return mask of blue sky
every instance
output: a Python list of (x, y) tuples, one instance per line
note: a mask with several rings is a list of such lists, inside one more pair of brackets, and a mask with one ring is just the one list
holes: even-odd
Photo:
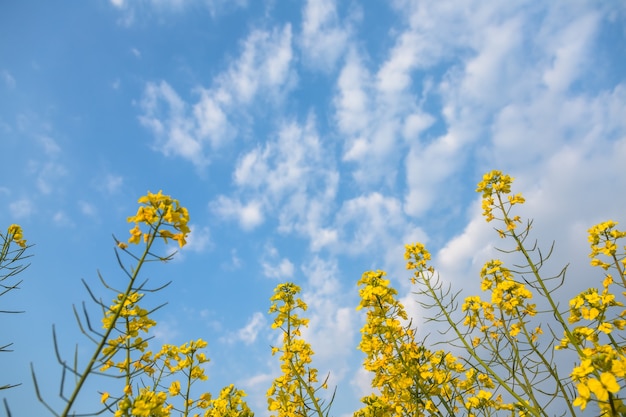
[[(408, 305), (413, 305), (402, 256), (404, 243), (425, 241), (444, 280), (469, 293), (478, 291), (478, 269), (493, 255), (497, 237), (482, 219), (475, 186), (484, 172), (498, 168), (516, 177), (515, 188), (528, 198), (522, 216), (535, 218), (535, 237), (548, 246), (555, 239), (554, 270), (571, 263), (564, 296), (588, 283), (586, 229), (607, 218), (626, 223), (626, 10), (621, 2), (569, 1), (452, 1), (134, 0), (55, 2), (27, 0), (0, 4), (0, 224), (21, 223), (34, 255), (20, 291), (2, 297), (3, 307), (27, 310), (23, 315), (0, 316), (1, 343), (12, 341), (16, 352), (0, 355), (3, 383), (24, 382), (6, 393), (14, 415), (45, 415), (34, 396), (28, 365), (32, 360), (53, 404), (60, 372), (54, 357), (51, 328), (55, 323), (68, 358), (78, 342), (81, 355), (90, 348), (76, 328), (71, 306), (88, 299), (81, 277), (106, 299), (112, 298), (98, 285), (97, 270), (113, 283), (122, 281), (114, 256), (111, 234), (125, 238), (138, 196), (161, 189), (189, 208), (193, 232), (189, 243), (171, 264), (150, 268), (147, 275), (156, 284), (172, 280), (170, 287), (149, 302), (170, 301), (155, 317), (159, 323), (155, 343), (180, 343), (201, 337), (209, 342), (209, 389), (215, 391), (232, 381), (249, 393), (249, 401), (258, 416), (266, 415), (264, 394), (277, 372), (277, 361), (269, 355), (277, 335), (270, 330), (269, 299), (276, 284), (290, 280), (302, 286), (312, 324), (305, 334), (316, 352), (315, 364), (338, 388), (334, 416), (352, 415), (369, 386), (356, 348), (363, 317), (357, 311), (357, 280), (367, 269), (386, 269)], [(86, 391), (81, 405), (95, 404), (99, 395)]]

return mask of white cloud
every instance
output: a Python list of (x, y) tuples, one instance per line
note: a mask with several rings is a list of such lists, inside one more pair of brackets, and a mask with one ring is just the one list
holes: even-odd
[(337, 12), (337, 5), (335, 0), (308, 0), (303, 10), (303, 16), (301, 40), (302, 50), (307, 64), (314, 68), (320, 68), (327, 71), (333, 68), (335, 64), (345, 50), (349, 36), (349, 30), (345, 22), (340, 22)]
[(399, 125), (392, 106), (380, 101), (369, 71), (363, 63), (363, 58), (359, 56), (355, 50), (351, 50), (341, 71), (337, 84), (337, 89), (333, 102), (336, 110), (335, 119), (339, 129), (343, 134), (344, 146), (343, 161), (353, 163), (352, 178), (360, 185), (366, 188), (383, 185), (390, 185), (396, 181), (398, 161), (398, 147), (397, 140)]
[(128, 27), (135, 23), (136, 18), (146, 18), (152, 16), (155, 11), (160, 14), (173, 13), (182, 13), (188, 10), (193, 10), (197, 6), (206, 7), (213, 18), (225, 13), (231, 11), (247, 7), (249, 1), (245, 0), (135, 0), (131, 1), (123, 0), (110, 0), (111, 4), (116, 8), (122, 12), (122, 17), (117, 21), (120, 25)]
[(97, 215), (97, 211), (96, 207), (92, 204), (88, 202), (84, 201), (79, 201), (78, 204), (81, 213), (87, 216), (94, 217)]
[(434, 123), (436, 119), (432, 115), (419, 111), (408, 115), (405, 120), (402, 131), (405, 140), (409, 141), (413, 141), (418, 138), (421, 133), (430, 127)]
[(34, 203), (31, 199), (27, 198), (23, 198), (15, 201), (9, 204), (9, 208), (11, 215), (17, 219), (22, 219), (30, 217), (35, 211)]
[(233, 127), (229, 123), (225, 112), (221, 104), (214, 99), (207, 90), (202, 90), (200, 100), (193, 106), (193, 114), (197, 123), (197, 127), (198, 137), (207, 138), (214, 148), (219, 146), (231, 137)]
[(8, 88), (15, 88), (16, 86), (16, 82), (14, 78), (11, 73), (7, 70), (1, 70), (0, 75), (5, 84)]
[(233, 199), (225, 196), (219, 196), (217, 200), (211, 203), (211, 208), (216, 214), (225, 219), (234, 219), (238, 221), (241, 228), (248, 231), (253, 229), (263, 223), (264, 217), (262, 203), (254, 200), (245, 204), (237, 199)]
[(282, 280), (289, 279), (293, 277), (294, 269), (293, 263), (286, 258), (282, 258), (278, 264), (272, 264), (268, 261), (264, 261), (260, 264), (262, 265), (263, 273), (266, 277), (271, 278)]
[[(405, 159), (406, 177), (409, 188), (405, 198), (404, 210), (411, 216), (419, 217), (432, 207), (435, 201), (439, 201), (447, 190), (440, 184), (454, 172), (458, 171), (464, 165), (464, 158), (461, 154), (464, 132), (454, 130), (440, 137), (423, 147), (418, 143), (413, 144)], [(445, 185), (450, 190), (451, 183)]]
[(164, 320), (159, 320), (158, 326), (152, 327), (151, 332), (155, 339), (160, 344), (174, 344), (179, 336), (181, 332), (180, 331), (181, 326), (179, 322), (175, 319), (168, 319)]
[(248, 188), (264, 187), (266, 192), (275, 200), (280, 199), (295, 191), (301, 190), (307, 186), (307, 176), (316, 174), (313, 170), (314, 166), (310, 162), (321, 160), (322, 156), (321, 144), (314, 127), (314, 119), (309, 119), (308, 124), (304, 128), (295, 123), (288, 123), (283, 125), (277, 135), (277, 139), (268, 141), (263, 148), (257, 148), (242, 157), (235, 170), (234, 177), (236, 184)]
[(109, 194), (112, 194), (116, 192), (120, 189), (124, 182), (123, 177), (115, 174), (108, 173), (102, 178), (96, 179), (97, 187), (102, 189)]
[[(154, 147), (165, 155), (171, 155), (180, 156), (191, 161), (198, 167), (203, 167), (208, 163), (208, 159), (203, 150), (202, 139), (195, 134), (195, 120), (188, 115), (188, 106), (166, 81), (162, 81), (158, 84), (148, 82), (141, 104), (144, 114), (139, 117), (140, 122), (154, 133), (157, 140)], [(165, 104), (165, 111), (160, 108), (161, 103)]]
[(281, 258), (277, 249), (270, 244), (267, 244), (262, 258), (260, 262), (262, 267), (263, 273), (266, 277), (275, 279), (284, 280), (292, 279), (294, 272), (294, 264), (286, 257)]
[(389, 58), (382, 66), (377, 74), (377, 86), (378, 90), (387, 95), (394, 95), (406, 91), (410, 86), (412, 82), (411, 75), (411, 71), (416, 67), (417, 61), (421, 56), (423, 46), (426, 46), (424, 41), (415, 33), (408, 31), (398, 37), (397, 43), (392, 51)]
[(394, 242), (400, 242), (401, 236), (411, 228), (404, 215), (400, 201), (393, 196), (385, 196), (377, 192), (372, 192), (345, 201), (338, 213), (336, 221), (341, 234), (336, 250), (352, 254), (377, 253), (393, 250), (388, 245)]
[(545, 28), (548, 33), (544, 33), (541, 40), (545, 42), (544, 46), (549, 55), (546, 59), (549, 63), (543, 74), (542, 79), (549, 89), (555, 91), (564, 91), (580, 76), (583, 69), (595, 66), (595, 64), (585, 59), (588, 55), (588, 49), (599, 24), (601, 16), (598, 12), (589, 10), (582, 15), (576, 16), (573, 21), (559, 21), (553, 22), (559, 26)]
[(266, 213), (277, 213), (280, 233), (294, 232), (309, 237), (312, 249), (317, 250), (334, 242), (336, 238), (336, 233), (329, 224), (333, 201), (336, 195), (339, 178), (338, 173), (333, 166), (333, 159), (325, 151), (326, 145), (317, 134), (315, 117), (310, 114), (304, 126), (295, 122), (283, 123), (276, 134), (262, 146), (258, 146), (240, 157), (233, 176), (239, 192), (248, 195), (256, 195), (267, 205)]
[[(584, 114), (590, 111), (582, 97), (563, 95), (564, 90), (583, 75), (591, 60), (589, 47), (599, 24), (598, 12), (575, 6), (564, 14), (558, 5), (535, 9), (475, 3), (469, 6), (476, 18), (461, 10), (451, 11), (440, 5), (421, 4), (415, 7), (411, 4), (399, 2), (395, 5), (404, 11), (411, 23), (406, 33), (418, 34), (422, 40), (430, 40), (453, 51), (463, 51), (461, 62), (449, 68), (434, 92), (441, 98), (441, 112), (444, 132), (428, 140), (418, 134), (411, 142), (407, 137), (409, 148), (405, 161), (408, 189), (405, 195), (405, 210), (412, 216), (422, 216), (434, 209), (451, 208), (460, 201), (452, 196), (460, 193), (458, 176), (476, 156), (480, 159), (479, 170), (496, 167), (512, 169), (529, 168), (530, 173), (542, 173), (540, 165), (567, 142), (572, 133), (587, 131)], [(413, 61), (399, 53), (386, 62), (387, 68), (378, 72), (382, 80), (389, 71), (389, 83), (402, 83), (383, 87), (397, 99), (411, 84), (415, 69), (438, 62), (446, 57), (432, 55), (425, 61)], [(411, 55), (406, 49), (417, 51), (419, 45), (413, 45), (399, 35), (397, 45), (405, 45), (399, 49)], [(536, 13), (546, 13), (548, 17), (541, 20), (536, 19)], [(461, 32), (463, 36), (449, 37), (450, 32)], [(441, 190), (446, 190), (450, 198), (441, 198)], [(485, 143), (485, 138), (492, 138), (493, 147)], [(453, 23), (454, 27), (449, 31), (441, 28)], [(429, 25), (436, 20), (438, 25)], [(427, 15), (434, 18), (424, 20)]]
[(220, 265), (222, 269), (231, 271), (234, 270), (240, 269), (242, 267), (243, 263), (242, 259), (239, 257), (236, 249), (231, 249), (230, 254), (230, 259)]
[(156, 136), (154, 147), (166, 155), (174, 155), (182, 157), (194, 163), (200, 169), (209, 163), (207, 146), (213, 149), (221, 147), (234, 137), (240, 128), (236, 124), (244, 124), (246, 119), (244, 115), (258, 100), (272, 102), (280, 99), (281, 95), (290, 89), (293, 82), (292, 60), (293, 60), (291, 27), (288, 23), (281, 29), (277, 28), (271, 31), (255, 30), (243, 41), (241, 55), (233, 61), (227, 70), (216, 76), (210, 89), (198, 86), (194, 90), (199, 97), (195, 104), (188, 104), (166, 81), (147, 83), (141, 103), (143, 113), (140, 117), (140, 122)]
[(369, 80), (370, 76), (361, 59), (355, 50), (351, 50), (347, 57), (346, 62), (341, 71), (337, 84), (337, 93), (334, 99), (334, 104), (337, 110), (336, 116), (338, 125), (341, 131), (351, 136), (360, 134), (365, 130), (368, 125), (369, 117)]
[(348, 371), (348, 360), (352, 356), (356, 343), (354, 338), (357, 334), (356, 323), (356, 312), (354, 308), (352, 297), (348, 297), (339, 280), (339, 269), (335, 260), (326, 260), (316, 256), (301, 269), (308, 280), (301, 298), (309, 305), (306, 315), (310, 320), (309, 326), (302, 330), (302, 337), (310, 343), (315, 354), (314, 362), (323, 379), (330, 372), (328, 383), (329, 387), (337, 386), (345, 377)]
[(246, 8), (248, 5), (248, 0), (204, 0), (209, 8), (211, 15), (214, 17), (225, 12), (227, 10), (231, 10), (239, 8)]
[(217, 77), (215, 91), (217, 97), (228, 103), (229, 98), (239, 104), (248, 105), (261, 92), (273, 95), (279, 94), (283, 88), (289, 88), (292, 75), (290, 70), (293, 58), (291, 25), (285, 24), (282, 29), (276, 28), (272, 31), (258, 30), (253, 30), (242, 44), (242, 52), (238, 59), (234, 61), (228, 70)]
[(260, 332), (267, 327), (267, 321), (264, 314), (260, 312), (255, 312), (244, 327), (225, 337), (222, 340), (227, 343), (232, 344), (238, 342), (242, 342), (247, 345), (253, 344), (256, 340)]
[(519, 71), (524, 65), (520, 60), (521, 46), (524, 40), (522, 36), (524, 23), (521, 18), (516, 17), (497, 24), (493, 24), (484, 28), (482, 32), (484, 37), (476, 49), (476, 55), (466, 61), (463, 72), (459, 94), (463, 94), (461, 98), (469, 104), (475, 103), (482, 107), (490, 105), (497, 106), (511, 98), (511, 94), (523, 94), (519, 87), (527, 85), (523, 79), (516, 85), (509, 85), (510, 80), (524, 75)]
[(351, 380), (351, 385), (356, 392), (357, 393), (357, 397), (361, 398), (370, 394), (374, 391), (371, 386), (371, 382), (373, 377), (372, 373), (366, 370), (361, 367), (358, 367)]
[(208, 227), (199, 227), (195, 225), (190, 225), (190, 232), (187, 238), (187, 243), (183, 249), (185, 252), (190, 251), (198, 253), (201, 253), (210, 248), (212, 245), (210, 234), (210, 231)]
[(53, 214), (52, 219), (55, 225), (61, 227), (74, 226), (74, 224), (69, 217), (64, 211), (58, 211)]
[(42, 164), (32, 161), (29, 167), (29, 169), (36, 173), (36, 184), (38, 189), (41, 193), (49, 195), (55, 191), (55, 187), (60, 179), (68, 175), (66, 167), (56, 162), (47, 162)]
[(47, 156), (55, 156), (60, 153), (61, 149), (54, 139), (53, 139), (48, 136), (39, 136), (38, 139), (39, 142)]
[(343, 161), (353, 164), (352, 176), (358, 185), (368, 188), (375, 186), (392, 187), (396, 183), (402, 145), (399, 139), (406, 128), (402, 120), (410, 115), (425, 113), (416, 108), (417, 99), (405, 91), (392, 95), (384, 92), (364, 64), (364, 59), (353, 48), (347, 55), (345, 64), (340, 73), (333, 102), (335, 110), (335, 120), (344, 141)]

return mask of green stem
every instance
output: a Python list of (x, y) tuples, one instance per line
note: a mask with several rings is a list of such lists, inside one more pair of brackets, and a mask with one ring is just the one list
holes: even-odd
[[(544, 281), (540, 274), (538, 269), (524, 246), (523, 241), (518, 234), (513, 230), (511, 230), (507, 233), (513, 238), (517, 245), (518, 250), (522, 253), (525, 258), (527, 263), (541, 288), (543, 295), (548, 301), (552, 312), (564, 331), (567, 337), (573, 344), (579, 355), (582, 355), (582, 348), (576, 343), (576, 338), (571, 332), (556, 303), (551, 296), (550, 292), (546, 286)], [(508, 213), (504, 206), (501, 196), (497, 194), (499, 204), (499, 208), (503, 213), (505, 222), (509, 220)]]
[[(576, 413), (569, 395), (565, 387), (557, 370), (539, 350), (537, 344), (532, 340), (532, 336), (528, 330), (525, 323), (522, 322), (521, 330), (528, 342), (532, 350), (540, 359), (552, 378), (566, 403), (569, 410), (570, 415), (574, 417)], [(520, 317), (519, 311), (516, 309), (518, 317)]]
[(185, 404), (184, 417), (188, 416), (190, 410), (189, 409), (190, 405), (189, 400), (191, 384), (192, 384), (191, 377), (192, 372), (193, 368), (193, 353), (194, 355), (193, 349), (191, 353), (191, 358), (189, 371), (187, 375), (187, 384), (185, 396)]
[[(122, 309), (121, 306), (114, 314), (111, 326), (107, 328), (101, 340), (80, 377), (70, 397), (67, 402), (64, 410), (60, 417), (66, 417), (69, 415), (71, 408), (76, 400), (79, 393), (87, 379), (93, 370), (96, 363), (110, 336), (121, 313)], [(132, 273), (131, 277), (120, 303), (122, 307), (133, 289), (134, 283), (145, 260), (149, 253), (150, 248), (156, 237), (157, 231), (162, 221), (160, 218), (157, 225), (149, 236), (145, 249), (137, 264), (136, 268)]]
[[(298, 389), (300, 390), (304, 389), (312, 404), (315, 411), (319, 417), (324, 417), (321, 406), (315, 395), (315, 391), (311, 387), (307, 380), (306, 382), (296, 367), (293, 358), (298, 356), (292, 353), (293, 357), (289, 359), (289, 365), (291, 370), (296, 377), (299, 383)], [(285, 335), (286, 337), (286, 344), (285, 348), (290, 351), (292, 340), (291, 315), (292, 307), (290, 306), (287, 313), (287, 330)], [(303, 415), (306, 415), (306, 403), (303, 398)], [(301, 398), (303, 397), (301, 390)]]
[[(483, 359), (476, 354), (473, 347), (465, 338), (458, 328), (457, 325), (437, 295), (429, 280), (422, 275), (422, 280), (425, 284), (429, 295), (434, 301), (450, 325), (457, 336), (458, 340), (462, 343), (465, 351), (469, 353), (472, 358), (477, 361), (480, 366), (494, 379), (498, 382), (498, 384), (512, 396), (515, 400), (521, 404), (525, 403), (526, 399), (522, 397), (509, 386)], [(534, 416), (541, 416), (541, 413), (533, 408), (525, 411)]]

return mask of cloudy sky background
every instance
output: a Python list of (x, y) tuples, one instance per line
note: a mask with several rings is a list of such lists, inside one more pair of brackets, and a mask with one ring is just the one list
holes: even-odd
[[(499, 238), (480, 216), (479, 196), (473, 191), (484, 172), (498, 168), (516, 177), (514, 188), (528, 198), (520, 215), (536, 219), (534, 236), (547, 247), (556, 239), (552, 271), (571, 263), (563, 298), (599, 278), (587, 266), (586, 229), (607, 218), (626, 223), (626, 10), (622, 2), (568, 1), (464, 1), (122, 0), (58, 3), (27, 0), (0, 4), (0, 227), (21, 223), (34, 255), (20, 291), (2, 297), (2, 309), (27, 310), (23, 315), (0, 316), (0, 344), (14, 342), (15, 353), (1, 355), (2, 383), (24, 382), (21, 386), (5, 393), (14, 415), (45, 415), (34, 396), (28, 363), (33, 361), (46, 395), (55, 405), (60, 371), (54, 356), (51, 327), (57, 325), (62, 350), (70, 360), (76, 342), (82, 355), (91, 349), (76, 327), (71, 306), (89, 298), (80, 281), (82, 277), (105, 299), (113, 298), (98, 285), (97, 271), (113, 283), (123, 282), (114, 257), (111, 235), (127, 237), (126, 217), (136, 211), (136, 199), (148, 190), (171, 194), (189, 209), (193, 231), (189, 243), (171, 264), (151, 266), (146, 275), (156, 285), (172, 280), (170, 288), (145, 300), (153, 306), (170, 301), (157, 315), (156, 343), (179, 343), (201, 337), (209, 342), (210, 379), (206, 387), (214, 392), (232, 382), (249, 392), (249, 402), (258, 416), (266, 415), (264, 394), (277, 372), (277, 360), (269, 355), (277, 335), (270, 330), (269, 298), (278, 282), (293, 281), (301, 285), (312, 323), (306, 334), (316, 353), (314, 364), (338, 386), (334, 415), (351, 415), (369, 386), (356, 348), (363, 317), (354, 310), (358, 302), (356, 282), (367, 269), (386, 269), (408, 304), (412, 299), (402, 256), (404, 243), (425, 241), (444, 280), (469, 294), (478, 291), (478, 270), (492, 255)], [(97, 404), (97, 380), (80, 405)]]

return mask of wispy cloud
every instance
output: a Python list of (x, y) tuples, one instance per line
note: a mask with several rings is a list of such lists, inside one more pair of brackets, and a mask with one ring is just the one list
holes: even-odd
[(187, 239), (187, 243), (183, 249), (185, 252), (190, 251), (200, 253), (204, 252), (212, 247), (210, 231), (208, 227), (199, 227), (196, 225), (190, 225), (190, 232)]
[(202, 7), (207, 9), (212, 17), (215, 18), (226, 13), (247, 7), (249, 0), (110, 0), (111, 5), (120, 11), (122, 15), (118, 20), (118, 24), (128, 27), (133, 25), (137, 20), (141, 21), (150, 18), (155, 12), (160, 15), (167, 14), (182, 14), (187, 11), (198, 7)]
[(0, 76), (5, 84), (8, 88), (15, 88), (17, 84), (15, 79), (12, 75), (8, 70), (4, 70), (0, 71)]
[(35, 211), (35, 205), (31, 198), (22, 198), (9, 203), (9, 209), (12, 216), (17, 219), (24, 219), (30, 217)]
[(309, 238), (312, 249), (317, 250), (334, 242), (336, 235), (329, 223), (329, 217), (337, 191), (339, 177), (332, 158), (324, 151), (326, 145), (317, 133), (315, 116), (309, 115), (304, 125), (294, 122), (283, 123), (270, 140), (243, 155), (237, 164), (234, 174), (234, 180), (238, 188), (237, 193), (248, 195), (256, 195), (266, 203), (268, 213), (275, 213), (279, 222), (279, 230), (283, 233), (294, 232)]
[(97, 208), (92, 204), (88, 202), (84, 201), (79, 201), (78, 204), (79, 209), (83, 215), (91, 217), (96, 217), (97, 215)]
[(68, 175), (68, 171), (64, 165), (54, 160), (43, 162), (31, 160), (28, 165), (28, 169), (35, 177), (35, 183), (39, 192), (46, 195), (51, 194), (56, 191), (59, 186), (59, 181)]
[(141, 103), (143, 113), (140, 117), (140, 122), (156, 136), (154, 147), (166, 155), (174, 155), (183, 157), (201, 168), (209, 163), (209, 150), (218, 148), (229, 142), (237, 132), (234, 121), (245, 123), (244, 113), (258, 100), (265, 102), (280, 99), (280, 96), (290, 89), (295, 80), (291, 68), (293, 57), (291, 27), (288, 23), (281, 28), (276, 28), (270, 31), (258, 30), (253, 31), (242, 44), (241, 55), (222, 73), (216, 76), (211, 87), (207, 88), (199, 86), (194, 89), (199, 98), (195, 103), (189, 104), (165, 81), (147, 84)]
[(303, 8), (302, 25), (302, 31), (300, 40), (303, 54), (307, 65), (313, 68), (329, 71), (334, 68), (335, 65), (344, 52), (348, 44), (349, 32), (349, 26), (344, 22), (340, 21), (337, 10), (337, 5), (335, 0), (308, 0)]
[(54, 156), (58, 155), (61, 151), (60, 147), (55, 140), (48, 136), (38, 136), (38, 140), (44, 151), (47, 156)]
[(117, 193), (124, 184), (124, 179), (122, 176), (110, 173), (106, 173), (103, 177), (96, 180), (97, 186), (98, 188), (102, 189), (109, 194)]
[(267, 320), (262, 312), (255, 312), (249, 319), (244, 327), (236, 331), (221, 339), (224, 342), (230, 344), (238, 342), (242, 342), (247, 345), (250, 345), (254, 343), (261, 332), (267, 328)]
[(294, 274), (294, 265), (288, 258), (284, 257), (281, 258), (276, 248), (272, 246), (267, 246), (265, 252), (264, 257), (261, 261), (262, 270), (264, 275), (269, 278), (281, 280), (283, 281), (292, 279)]
[(215, 92), (218, 97), (222, 97), (226, 104), (230, 104), (230, 100), (235, 100), (234, 104), (248, 104), (261, 93), (276, 95), (282, 91), (291, 87), (291, 66), (293, 58), (292, 43), (292, 31), (290, 23), (281, 27), (276, 27), (270, 31), (257, 29), (252, 31), (242, 44), (242, 51), (237, 60), (233, 62), (227, 71), (217, 76)]
[(351, 297), (347, 297), (339, 278), (340, 271), (335, 260), (325, 260), (315, 255), (303, 268), (303, 272), (307, 280), (302, 297), (308, 305), (307, 315), (310, 319), (310, 324), (303, 332), (303, 338), (309, 342), (316, 354), (315, 360), (321, 374), (325, 376), (330, 372), (329, 386), (337, 385), (346, 375), (348, 368), (348, 359), (353, 355), (357, 330), (357, 317)]
[(73, 227), (74, 223), (66, 212), (62, 210), (60, 210), (55, 212), (52, 216), (52, 221), (56, 226), (61, 227)]
[[(198, 166), (203, 167), (208, 163), (208, 159), (203, 150), (201, 139), (195, 135), (194, 119), (188, 116), (189, 109), (187, 105), (167, 82), (162, 81), (158, 83), (148, 83), (145, 90), (141, 105), (143, 112), (139, 119), (142, 124), (153, 132), (156, 138), (154, 148), (166, 155), (180, 156), (189, 160)], [(160, 105), (164, 103), (165, 111)]]
[(264, 220), (263, 207), (261, 202), (253, 200), (243, 204), (240, 200), (231, 198), (224, 196), (219, 196), (218, 199), (210, 204), (211, 209), (219, 216), (225, 219), (233, 219), (237, 221), (242, 229), (247, 230), (251, 230), (262, 224)]

